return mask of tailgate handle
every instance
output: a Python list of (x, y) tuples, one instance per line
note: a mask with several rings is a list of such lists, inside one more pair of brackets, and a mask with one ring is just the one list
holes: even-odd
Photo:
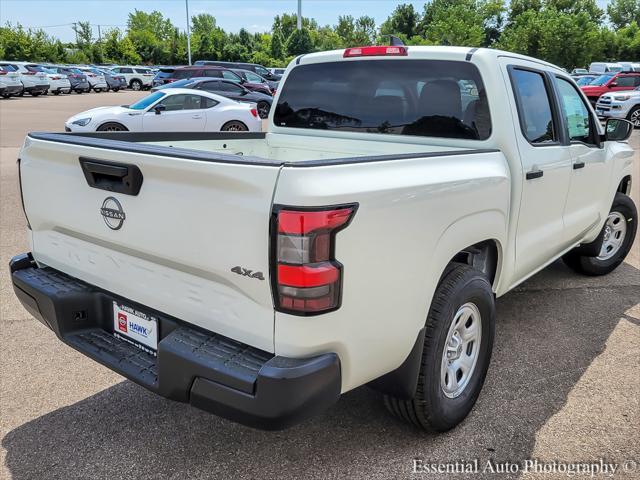
[(143, 177), (139, 167), (135, 165), (91, 159), (90, 158), (80, 157), (80, 163), (86, 180), (89, 186), (95, 188), (107, 191), (137, 196), (143, 182)]

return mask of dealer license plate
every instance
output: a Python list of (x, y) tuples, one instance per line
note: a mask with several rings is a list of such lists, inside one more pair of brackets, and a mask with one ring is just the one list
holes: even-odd
[(120, 304), (114, 301), (113, 306), (114, 336), (135, 346), (153, 355), (156, 355), (158, 339), (158, 322), (157, 318), (126, 305)]

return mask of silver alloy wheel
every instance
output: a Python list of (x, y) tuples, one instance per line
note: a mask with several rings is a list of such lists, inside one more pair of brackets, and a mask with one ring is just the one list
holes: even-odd
[(461, 306), (455, 314), (447, 335), (441, 363), (441, 389), (447, 398), (456, 398), (462, 394), (472, 377), (478, 360), (481, 343), (482, 323), (480, 312), (477, 306), (471, 301)]
[(132, 90), (136, 91), (140, 91), (142, 87), (141, 83), (138, 81), (133, 81), (131, 84), (131, 86)]
[(609, 213), (604, 226), (604, 234), (603, 243), (599, 254), (597, 257), (598, 260), (607, 260), (616, 255), (623, 244), (626, 234), (627, 227), (625, 217), (619, 212), (614, 211)]
[(635, 127), (640, 128), (640, 109), (636, 109), (635, 111), (630, 114), (629, 120), (633, 123)]
[(226, 124), (223, 130), (232, 132), (247, 131), (247, 128), (241, 122), (235, 121), (231, 121)]

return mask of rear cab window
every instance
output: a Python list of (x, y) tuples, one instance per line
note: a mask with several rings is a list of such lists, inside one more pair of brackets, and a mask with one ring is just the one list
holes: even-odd
[(400, 61), (388, 60), (360, 60), (353, 62), (333, 62), (298, 66), (291, 71), (280, 95), (274, 116), (274, 125), (284, 127), (449, 138), (484, 140), (491, 135), (491, 120), (487, 97), (482, 79), (475, 65), (463, 61), (421, 60)]

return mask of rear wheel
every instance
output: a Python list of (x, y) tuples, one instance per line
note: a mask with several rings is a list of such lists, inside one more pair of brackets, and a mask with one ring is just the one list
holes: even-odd
[(417, 388), (413, 399), (407, 400), (385, 394), (384, 403), (390, 412), (408, 422), (430, 431), (446, 431), (458, 425), (472, 409), (482, 388), (490, 361), (495, 329), (495, 302), (490, 282), (482, 272), (462, 264), (451, 264), (446, 270), (434, 295), (426, 323), (426, 331)]
[(627, 117), (629, 121), (630, 121), (634, 124), (634, 128), (640, 128), (640, 105), (638, 105), (633, 108), (629, 113)]
[(615, 197), (610, 212), (600, 233), (594, 242), (575, 248), (563, 256), (564, 263), (576, 272), (586, 275), (595, 276), (608, 274), (622, 263), (633, 245), (637, 228), (637, 209), (630, 197), (618, 192)]
[(139, 80), (135, 80), (135, 79), (130, 82), (130, 88), (135, 91), (140, 91), (142, 88), (142, 84)]
[(269, 103), (265, 101), (261, 101), (257, 103), (257, 110), (259, 115), (261, 119), (265, 119), (268, 118), (270, 107)]
[(243, 123), (239, 121), (230, 121), (226, 123), (222, 127), (221, 131), (248, 131), (248, 127)]
[(107, 123), (100, 125), (97, 130), (98, 131), (116, 132), (121, 131), (128, 131), (128, 129), (123, 125), (119, 123), (115, 122), (107, 122)]

